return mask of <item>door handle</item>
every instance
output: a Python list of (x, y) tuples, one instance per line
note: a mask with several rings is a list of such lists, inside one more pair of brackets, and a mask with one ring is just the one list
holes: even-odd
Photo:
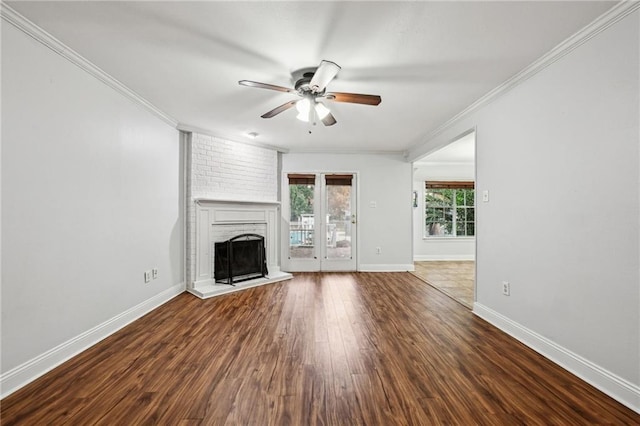
[(352, 224), (356, 224), (357, 220), (356, 222), (356, 216), (354, 213), (351, 217), (351, 222)]

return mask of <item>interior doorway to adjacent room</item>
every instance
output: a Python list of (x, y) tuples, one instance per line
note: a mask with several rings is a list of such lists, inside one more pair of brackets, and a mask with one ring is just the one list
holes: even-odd
[(475, 257), (477, 220), (476, 216), (475, 172), (476, 130), (470, 130), (442, 148), (427, 155), (414, 163), (413, 185), (415, 202), (413, 220), (414, 236), (413, 240), (415, 275), (471, 309), (475, 298)]

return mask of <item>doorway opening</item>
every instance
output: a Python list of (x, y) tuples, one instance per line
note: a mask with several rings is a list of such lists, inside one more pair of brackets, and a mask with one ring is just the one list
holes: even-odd
[(413, 185), (415, 202), (413, 219), (414, 236), (413, 240), (415, 275), (472, 310), (476, 298), (475, 293), (476, 203), (475, 185), (476, 143), (476, 131), (472, 129), (455, 139), (449, 144), (414, 162)]
[(356, 271), (357, 228), (356, 213), (356, 181), (357, 177), (355, 173), (288, 173), (286, 177), (286, 188), (283, 192), (283, 216), (289, 220), (285, 239), (286, 247), (283, 266), (288, 271)]

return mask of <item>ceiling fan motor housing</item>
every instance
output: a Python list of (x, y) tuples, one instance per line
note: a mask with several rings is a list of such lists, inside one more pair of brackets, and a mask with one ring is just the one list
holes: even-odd
[(301, 95), (312, 94), (320, 96), (325, 93), (325, 88), (321, 91), (314, 90), (310, 85), (310, 83), (317, 70), (317, 67), (310, 68), (306, 68), (292, 72), (292, 76), (294, 81), (294, 87)]

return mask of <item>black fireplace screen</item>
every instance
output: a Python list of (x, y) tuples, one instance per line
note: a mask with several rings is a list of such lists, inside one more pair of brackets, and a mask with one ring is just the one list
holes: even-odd
[(265, 255), (264, 237), (256, 234), (243, 234), (232, 238), (227, 241), (215, 243), (214, 266), (214, 278), (216, 283), (221, 283), (233, 285), (238, 282), (263, 277), (268, 274)]

